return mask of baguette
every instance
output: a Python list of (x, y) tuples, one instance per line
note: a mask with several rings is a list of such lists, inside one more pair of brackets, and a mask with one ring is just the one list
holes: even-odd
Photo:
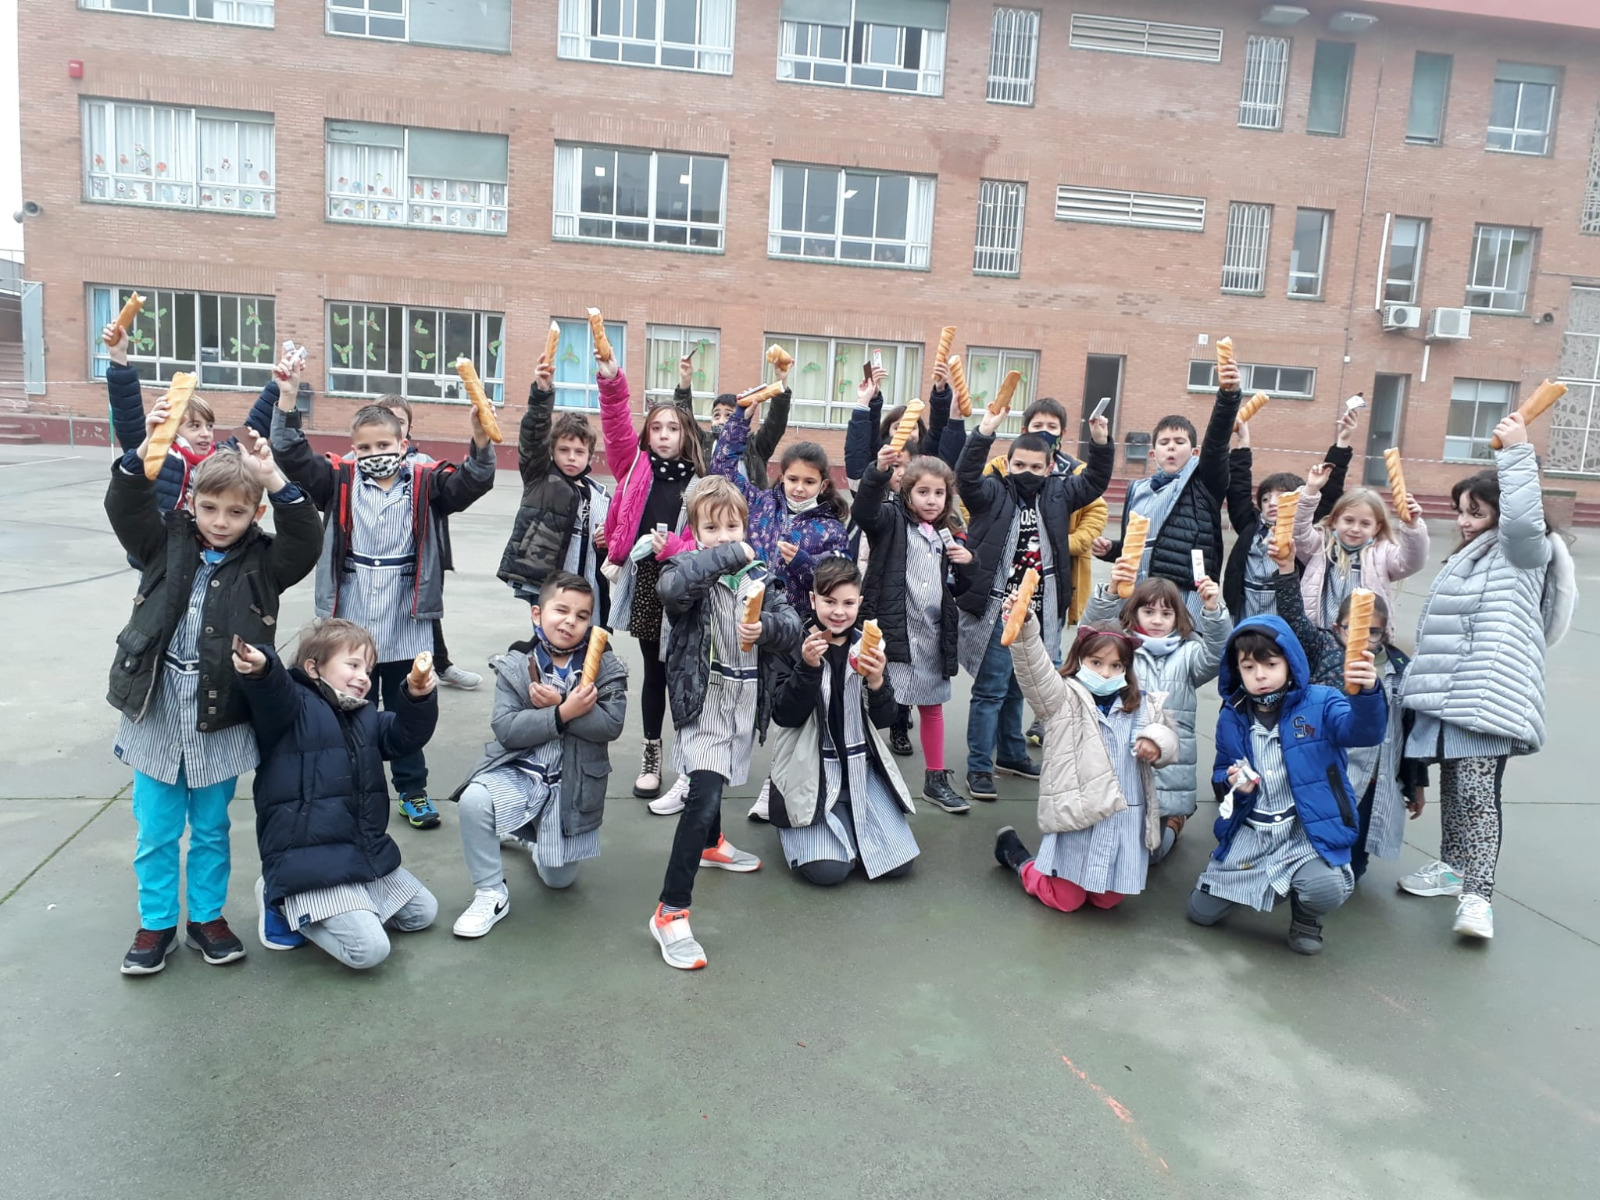
[(1218, 339), (1215, 345), (1216, 360), (1219, 371), (1222, 367), (1235, 364), (1234, 344), (1230, 336)]
[(963, 358), (959, 355), (951, 355), (947, 362), (951, 378), (951, 382), (958, 402), (959, 410), (963, 418), (970, 417), (972, 409), (971, 396), (964, 368)]
[[(743, 615), (743, 620), (746, 624), (758, 622), (760, 620), (765, 591), (765, 583), (757, 583), (746, 600)], [(754, 643), (747, 643), (740, 639), (740, 650), (747, 653), (754, 649)]]
[(488, 399), (473, 363), (466, 356), (456, 359), (455, 368), (462, 381), (471, 402), (478, 415), (479, 421), (491, 442), (498, 444), (504, 440), (492, 405)]
[(1301, 491), (1297, 489), (1280, 495), (1278, 502), (1273, 541), (1273, 558), (1280, 559), (1293, 551), (1294, 526), (1297, 510), (1302, 497)]
[(1008, 647), (1013, 643), (1023, 627), (1031, 607), (1033, 598), (1039, 583), (1039, 575), (1036, 569), (1030, 567), (1024, 573), (1009, 615), (1002, 630), (1001, 643), (1002, 647)]
[(781, 345), (773, 344), (766, 352), (766, 361), (774, 367), (778, 372), (785, 372), (791, 368), (795, 360)]
[[(1375, 593), (1367, 588), (1357, 588), (1351, 591), (1351, 601), (1348, 615), (1344, 665), (1346, 673), (1354, 665), (1361, 663), (1367, 648), (1373, 622)], [(1353, 695), (1360, 691), (1359, 686), (1346, 683), (1344, 689), (1347, 694)]]
[(746, 408), (777, 397), (785, 390), (785, 384), (775, 382), (754, 389), (739, 396), (737, 403), (739, 407)]
[(1409, 510), (1409, 495), (1405, 481), (1398, 448), (1392, 447), (1383, 451), (1393, 506), (1398, 516), (1408, 524), (1412, 522)]
[(415, 658), (408, 676), (408, 684), (414, 692), (420, 692), (426, 685), (429, 677), (433, 670), (433, 654), (428, 651), (422, 651)]
[(897, 452), (902, 451), (908, 441), (914, 434), (924, 406), (920, 399), (914, 398), (906, 407), (905, 411), (897, 423), (890, 440), (891, 448)]
[(547, 336), (544, 353), (544, 360), (553, 374), (555, 367), (560, 335), (560, 327), (558, 321), (552, 320)]
[(1011, 407), (1011, 400), (1022, 378), (1020, 371), (1012, 370), (1006, 374), (998, 389), (995, 397), (988, 407), (988, 411), (992, 414), (1003, 414), (1009, 411)]
[(597, 678), (602, 658), (608, 642), (608, 632), (602, 628), (592, 628), (589, 637), (589, 642), (580, 678), (580, 686), (594, 684)]
[(877, 648), (881, 642), (882, 638), (881, 630), (876, 620), (867, 620), (863, 623), (862, 636), (856, 648), (856, 670), (864, 676), (868, 673), (861, 663), (860, 657), (863, 653)]
[(935, 365), (948, 365), (955, 335), (957, 331), (956, 327), (948, 326), (942, 328), (939, 340), (935, 361)]
[(114, 324), (120, 332), (114, 336), (105, 337), (106, 345), (116, 345), (130, 331), (135, 320), (144, 307), (145, 297), (133, 292), (122, 308)]
[[(1546, 379), (1516, 411), (1522, 416), (1525, 424), (1529, 424), (1555, 405), (1567, 392), (1567, 385)], [(1498, 450), (1503, 448), (1503, 443), (1497, 435), (1491, 438), (1491, 449)]]
[[(1122, 551), (1118, 561), (1131, 563), (1136, 577), (1141, 563), (1150, 525), (1149, 518), (1137, 512), (1129, 515)], [(1135, 583), (1123, 582), (1117, 585), (1117, 593), (1120, 598), (1126, 599), (1131, 596), (1135, 586)]]
[(604, 317), (599, 309), (591, 307), (587, 309), (587, 316), (591, 329), (594, 348), (600, 361), (613, 361), (613, 349), (606, 333)]
[(187, 408), (197, 386), (198, 378), (194, 373), (176, 372), (163, 399), (170, 406), (167, 418), (151, 432), (144, 456), (144, 475), (153, 482), (158, 476), (167, 455), (175, 439)]
[(1265, 392), (1258, 392), (1243, 403), (1238, 411), (1233, 431), (1238, 432), (1241, 425), (1253, 418), (1269, 401), (1270, 397)]

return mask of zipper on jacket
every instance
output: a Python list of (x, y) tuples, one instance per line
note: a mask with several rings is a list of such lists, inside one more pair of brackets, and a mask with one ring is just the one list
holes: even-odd
[(1329, 784), (1338, 805), (1343, 824), (1349, 828), (1358, 828), (1354, 810), (1351, 805), (1341, 770), (1337, 764), (1333, 764), (1328, 767), (1326, 772)]

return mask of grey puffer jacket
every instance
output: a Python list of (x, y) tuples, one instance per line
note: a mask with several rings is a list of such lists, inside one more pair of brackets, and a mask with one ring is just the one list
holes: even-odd
[[(1199, 688), (1217, 678), (1222, 655), (1234, 625), (1228, 612), (1220, 603), (1217, 613), (1204, 611), (1194, 634), (1170, 654), (1158, 657), (1142, 647), (1135, 651), (1134, 673), (1142, 692), (1155, 698), (1176, 725), (1180, 753), (1172, 763), (1154, 769), (1161, 817), (1193, 815), (1197, 807), (1197, 762), (1196, 719)], [(1115, 622), (1124, 602), (1101, 586), (1095, 589), (1083, 620)]]
[(1498, 524), (1449, 557), (1434, 582), (1418, 624), (1416, 652), (1401, 688), (1402, 706), (1477, 733), (1512, 738), (1519, 753), (1535, 753), (1545, 741), (1544, 672), (1547, 641), (1546, 576), (1555, 552), (1547, 535), (1534, 446), (1521, 442), (1495, 454), (1502, 496)]

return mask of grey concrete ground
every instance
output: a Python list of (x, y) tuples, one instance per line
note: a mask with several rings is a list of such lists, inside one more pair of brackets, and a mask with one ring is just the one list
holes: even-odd
[[(666, 969), (645, 932), (673, 827), (628, 795), (637, 760), (637, 718), (619, 745), (602, 857), (563, 895), (544, 891), (526, 861), (508, 861), (514, 912), (483, 942), (455, 941), (448, 926), (470, 897), (450, 808), (437, 832), (395, 831), (409, 865), (441, 898), (440, 924), (399, 941), (385, 966), (358, 976), (313, 949), (270, 955), (253, 940), (254, 851), (248, 778), (236, 803), (230, 916), (251, 949), (245, 962), (215, 970), (181, 949), (162, 976), (130, 981), (115, 970), (136, 925), (127, 773), (109, 753), (116, 718), (101, 697), (112, 642), (133, 587), (101, 512), (105, 451), (0, 450), (0, 619), (7, 659), (0, 700), (0, 1189), (4, 1197), (790, 1197), (1592, 1197), (1600, 1132), (1600, 906), (1592, 863), (1600, 825), (1592, 774), (1594, 675), (1600, 664), (1600, 539), (1586, 533), (1577, 545), (1586, 605), (1549, 671), (1551, 749), (1510, 768), (1495, 942), (1462, 947), (1449, 936), (1452, 902), (1399, 896), (1393, 880), (1437, 853), (1433, 810), (1412, 826), (1402, 863), (1377, 863), (1353, 901), (1329, 920), (1327, 952), (1304, 960), (1282, 945), (1287, 916), (1251, 916), (1221, 930), (1188, 927), (1181, 906), (1209, 848), (1208, 807), (1144, 894), (1111, 913), (1054, 914), (1027, 898), (991, 858), (993, 830), (1006, 821), (1032, 829), (1025, 784), (963, 818), (924, 809), (914, 820), (923, 855), (908, 880), (817, 891), (787, 876), (772, 832), (742, 819), (752, 786), (728, 798), (724, 819), (736, 842), (769, 857), (760, 874), (703, 878), (694, 921), (712, 964), (694, 975)], [(517, 492), (506, 475), (489, 500), (454, 523), (460, 570), (447, 589), (451, 651), (473, 667), (525, 631), (525, 616), (493, 574)], [(429, 759), (438, 791), (456, 784), (486, 736), (489, 693), (450, 693)], [(285, 598), (282, 628), (294, 631), (309, 614), (308, 585)], [(951, 708), (951, 762), (960, 763), (965, 689)], [(1402, 607), (1408, 629), (1422, 588), (1414, 583)]]

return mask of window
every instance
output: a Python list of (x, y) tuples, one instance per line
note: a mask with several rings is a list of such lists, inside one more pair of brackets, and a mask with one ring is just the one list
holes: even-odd
[(782, 0), (778, 76), (780, 80), (941, 95), (948, 0)]
[(1494, 151), (1538, 155), (1548, 155), (1555, 116), (1556, 89), (1560, 73), (1557, 68), (1501, 62), (1497, 66), (1493, 89), (1486, 147)]
[(1490, 441), (1494, 428), (1508, 414), (1514, 394), (1514, 383), (1472, 379), (1455, 379), (1452, 389), (1443, 454), (1445, 460), (1466, 461), (1490, 460), (1492, 456)]
[(734, 0), (559, 0), (558, 57), (731, 75)]
[(489, 51), (510, 52), (511, 0), (326, 0), (326, 33), (402, 41), (418, 44)]
[[(885, 410), (905, 403), (918, 394), (921, 377), (923, 349), (920, 345), (765, 333), (765, 345), (780, 344), (796, 359), (788, 377), (793, 396), (790, 425), (845, 428), (856, 401), (856, 390), (873, 351), (881, 352), (887, 377), (882, 386)], [(776, 378), (770, 363), (763, 374), (767, 382)]]
[(1472, 266), (1466, 296), (1466, 306), (1480, 311), (1519, 314), (1525, 310), (1535, 241), (1535, 230), (1523, 228), (1480, 225), (1475, 228)]
[(1570, 294), (1567, 324), (1557, 371), (1558, 378), (1568, 386), (1568, 392), (1552, 411), (1547, 462), (1549, 471), (1575, 474), (1600, 475), (1600, 289), (1573, 287)]
[(1442, 139), (1447, 99), (1453, 63), (1452, 55), (1418, 52), (1415, 57), (1406, 131), (1406, 141), (1417, 144), (1438, 145)]
[(1108, 16), (1074, 14), (1071, 19), (1070, 44), (1072, 48), (1207, 62), (1220, 62), (1224, 31), (1220, 28), (1198, 27)]
[(678, 383), (678, 364), (685, 354), (694, 352), (691, 388), (696, 415), (709, 416), (712, 404), (718, 392), (720, 334), (719, 330), (656, 325), (646, 325), (646, 404), (671, 401)]
[(1316, 44), (1307, 125), (1307, 133), (1337, 136), (1342, 136), (1344, 132), (1351, 72), (1355, 47), (1349, 43), (1317, 40)]
[(769, 255), (836, 261), (848, 264), (928, 269), (929, 264), (935, 180), (925, 177), (775, 163), (769, 223)]
[[(587, 319), (561, 319), (556, 322), (560, 331), (556, 358), (554, 387), (557, 408), (599, 410), (599, 399), (592, 332)], [(626, 362), (626, 323), (607, 321), (604, 326), (616, 360), (620, 365)]]
[(609, 147), (558, 145), (556, 151), (554, 218), (553, 236), (563, 240), (594, 240), (637, 245), (719, 252), (723, 249), (726, 159), (664, 151), (614, 149)]
[(272, 115), (209, 109), (179, 108), (98, 100), (83, 101), (85, 199), (118, 203), (211, 209), (270, 216), (274, 206), (274, 129)]
[(1323, 279), (1329, 231), (1332, 214), (1322, 210), (1298, 209), (1290, 263), (1288, 296), (1300, 298), (1320, 298), (1323, 293)]
[(965, 352), (963, 363), (975, 408), (986, 406), (1009, 371), (1017, 370), (1022, 376), (1011, 402), (1011, 410), (996, 429), (997, 437), (1016, 436), (1022, 432), (1021, 415), (1037, 396), (1037, 387), (1039, 355), (1037, 351), (974, 347), (968, 346)]
[(1580, 232), (1584, 234), (1600, 234), (1600, 116), (1597, 116), (1590, 157), (1584, 202), (1580, 220)]
[(1056, 190), (1056, 220), (1202, 232), (1205, 224), (1206, 202), (1204, 198), (1172, 196), (1063, 185)]
[(998, 275), (1016, 275), (1020, 273), (1020, 254), (1027, 184), (1022, 183), (982, 180), (980, 186), (973, 270), (975, 274)]
[(146, 304), (130, 331), (129, 362), (144, 382), (169, 383), (176, 372), (198, 373), (203, 388), (261, 388), (269, 381), (276, 356), (274, 298), (93, 285), (89, 290), (89, 325), (93, 377), (104, 378), (110, 360), (99, 332), (115, 317), (134, 290), (146, 297)]
[(460, 356), (471, 359), (492, 401), (503, 402), (503, 314), (391, 305), (331, 302), (327, 305), (328, 391), (370, 396), (396, 392), (411, 399), (466, 401), (454, 363)]
[(503, 234), (507, 231), (508, 140), (505, 136), (330, 120), (325, 123), (328, 220), (448, 229), (454, 231)]
[(1282, 126), (1283, 101), (1286, 84), (1290, 43), (1289, 39), (1251, 35), (1247, 38), (1246, 59), (1238, 121), (1239, 127), (1278, 131)]
[[(1239, 363), (1242, 390), (1249, 392), (1261, 391), (1278, 398), (1311, 399), (1314, 395), (1316, 371), (1311, 368)], [(1187, 390), (1191, 392), (1214, 392), (1218, 387), (1215, 359), (1190, 360)]]
[(80, 0), (80, 8), (124, 12), (266, 27), (274, 25), (274, 0)]
[(1221, 290), (1226, 293), (1264, 295), (1267, 254), (1270, 237), (1272, 207), (1268, 205), (1230, 202)]
[(989, 102), (1032, 106), (1034, 98), (1040, 13), (1032, 10), (995, 7), (993, 14), (991, 50), (986, 97)]
[(1419, 296), (1423, 255), (1428, 223), (1424, 219), (1397, 216), (1392, 223), (1388, 248), (1384, 295), (1385, 302), (1415, 305)]

